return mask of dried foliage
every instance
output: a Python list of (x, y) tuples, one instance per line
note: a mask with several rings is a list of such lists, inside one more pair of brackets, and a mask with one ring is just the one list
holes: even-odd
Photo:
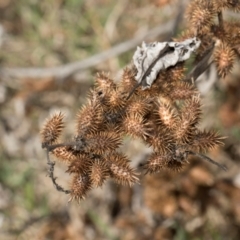
[[(209, 66), (213, 62), (215, 62), (219, 76), (224, 77), (230, 73), (234, 63), (239, 55), (237, 47), (240, 43), (240, 39), (235, 33), (239, 33), (240, 25), (235, 22), (223, 22), (222, 11), (227, 8), (238, 10), (239, 6), (238, 1), (212, 1), (202, 0), (200, 1), (192, 1), (189, 5), (187, 15), (190, 25), (189, 29), (173, 42), (164, 44), (172, 46), (161, 49), (155, 58), (148, 50), (156, 44), (148, 45), (144, 43), (144, 51), (138, 48), (138, 61), (145, 57), (149, 61), (140, 72), (141, 61), (136, 65), (124, 69), (121, 80), (117, 83), (110, 78), (108, 74), (102, 72), (96, 75), (95, 85), (89, 95), (87, 103), (78, 113), (76, 119), (76, 129), (72, 141), (68, 142), (56, 143), (63, 127), (63, 114), (55, 114), (45, 125), (41, 133), (43, 146), (48, 152), (48, 163), (51, 167), (50, 175), (57, 189), (71, 195), (71, 199), (81, 200), (91, 188), (102, 186), (107, 179), (111, 178), (120, 184), (132, 185), (138, 182), (138, 174), (136, 170), (131, 167), (129, 158), (118, 151), (124, 136), (128, 135), (134, 138), (139, 138), (148, 146), (152, 147), (152, 153), (143, 164), (146, 173), (156, 173), (163, 169), (178, 171), (182, 169), (192, 155), (207, 161), (226, 171), (226, 167), (201, 154), (222, 144), (223, 138), (213, 131), (198, 129), (201, 118), (201, 100), (198, 92), (193, 83)], [(196, 46), (195, 64), (190, 74), (186, 76), (184, 62), (177, 61), (162, 68), (158, 68), (159, 62), (165, 59), (174, 57), (173, 47), (185, 46), (186, 41), (191, 48), (191, 40)], [(54, 165), (49, 158), (49, 152), (67, 165), (67, 171), (72, 177), (72, 182), (69, 190), (65, 190), (56, 183), (53, 173)], [(155, 77), (146, 85), (147, 80), (153, 69)], [(187, 54), (181, 51), (175, 54)], [(218, 18), (218, 23), (214, 23), (215, 18)]]
[(234, 62), (236, 57), (236, 53), (234, 51), (227, 43), (223, 42), (221, 42), (216, 48), (214, 55), (214, 61), (216, 62), (219, 75), (224, 77), (232, 70)]
[[(201, 110), (200, 99), (196, 89), (181, 80), (177, 81), (165, 73), (174, 74), (181, 73), (177, 67), (176, 72), (167, 70), (157, 78), (152, 88), (147, 90), (137, 89), (129, 99), (125, 93), (129, 92), (129, 85), (134, 86), (135, 79), (132, 77), (134, 69), (125, 69), (123, 75), (123, 80), (117, 85), (106, 75), (102, 73), (97, 75), (96, 80), (96, 86), (91, 92), (88, 102), (77, 115), (76, 134), (71, 142), (66, 143), (54, 144), (59, 134), (62, 124), (62, 114), (54, 115), (45, 125), (42, 132), (42, 138), (43, 146), (57, 158), (67, 164), (68, 167), (67, 172), (73, 176), (69, 191), (71, 196), (70, 200), (74, 199), (78, 200), (82, 199), (91, 188), (101, 186), (107, 178), (111, 177), (118, 183), (131, 185), (138, 182), (138, 174), (130, 165), (130, 160), (125, 156), (118, 152), (123, 136), (129, 135), (135, 138), (139, 138), (153, 148), (153, 153), (144, 165), (146, 172), (153, 173), (157, 172), (163, 168), (173, 170), (177, 170), (181, 169), (188, 159), (189, 155), (193, 155), (197, 154), (204, 159), (203, 155), (198, 154), (198, 151), (205, 151), (217, 145), (221, 144), (221, 139), (215, 132), (202, 131), (198, 129), (198, 124), (200, 120)], [(184, 96), (180, 93), (185, 91), (188, 93)], [(224, 169), (224, 167), (214, 162), (216, 164)], [(49, 135), (54, 136), (49, 139)]]
[[(240, 50), (239, 40), (240, 32), (239, 15), (233, 13), (233, 8), (227, 8), (228, 1), (216, 1), (223, 13), (224, 32), (219, 26), (218, 13), (212, 20), (213, 27), (208, 27), (206, 34), (197, 34), (202, 43), (188, 62), (179, 63), (159, 72), (156, 85), (155, 78), (151, 88), (142, 91), (141, 87), (135, 89), (132, 96), (127, 101), (123, 100), (136, 86), (136, 69), (130, 66), (121, 78), (118, 67), (128, 64), (130, 55), (115, 51), (120, 48), (125, 51), (147, 31), (146, 41), (176, 41), (170, 37), (177, 37), (176, 42), (195, 37), (197, 30), (189, 27), (193, 24), (184, 18), (184, 9), (195, 1), (170, 0), (116, 1), (111, 3), (107, 0), (95, 1), (23, 1), (6, 0), (0, 1), (1, 21), (1, 67), (0, 101), (1, 105), (1, 128), (0, 194), (1, 224), (0, 239), (17, 239), (88, 240), (117, 239), (121, 240), (144, 239), (227, 239), (236, 240), (240, 239), (240, 131), (240, 70), (238, 61)], [(227, 164), (228, 171), (224, 172), (207, 161), (203, 162), (203, 155), (193, 157), (189, 155), (188, 160), (178, 164), (171, 160), (172, 147), (175, 141), (169, 132), (175, 132), (191, 97), (198, 99), (199, 92), (196, 87), (201, 91), (200, 104), (201, 116), (191, 148), (192, 153), (205, 154), (219, 162)], [(117, 157), (125, 159), (117, 163), (115, 154), (100, 158), (93, 152), (94, 158), (88, 153), (72, 150), (76, 135), (102, 135), (107, 132), (104, 137), (111, 137), (111, 132), (118, 132)], [(109, 117), (122, 113), (121, 108), (124, 108), (124, 115), (138, 117), (148, 122), (144, 136), (146, 140), (132, 134), (132, 137), (127, 136), (121, 121), (117, 124), (104, 116), (105, 111)], [(53, 124), (43, 135), (50, 134), (50, 145), (42, 150), (39, 136), (39, 122), (43, 131), (45, 118), (50, 119), (54, 111), (57, 119), (60, 111), (65, 117), (61, 120), (64, 125), (57, 136), (52, 134), (57, 124)], [(216, 64), (210, 64), (219, 59), (220, 54), (215, 52), (229, 49), (229, 38), (234, 49), (233, 65), (223, 61), (228, 66), (232, 66), (230, 74), (227, 68), (225, 77), (220, 79), (216, 72)], [(111, 96), (98, 102), (97, 91), (88, 91), (93, 83), (91, 75), (97, 71), (103, 78), (110, 79), (110, 87), (106, 86), (104, 95)], [(129, 180), (121, 179), (121, 175), (136, 168), (130, 180), (138, 176), (140, 185), (135, 183), (129, 188)], [(204, 71), (203, 61), (212, 66), (193, 84), (199, 72), (190, 73), (196, 67)], [(67, 195), (57, 192), (51, 181), (52, 179), (63, 187), (70, 190)], [(91, 124), (81, 111), (99, 111)], [(217, 131), (211, 131), (212, 127), (217, 129), (222, 136), (229, 136), (225, 139), (215, 137)], [(51, 161), (49, 166), (45, 160), (46, 150)], [(46, 176), (54, 168), (54, 175), (51, 180)], [(72, 69), (73, 75), (62, 75), (68, 69)], [(151, 135), (151, 125), (158, 134)], [(131, 166), (126, 172), (125, 161)], [(75, 202), (66, 205), (67, 198)], [(113, 110), (108, 109), (111, 104), (115, 106)], [(57, 14), (53, 14), (52, 9), (57, 9)], [(183, 140), (187, 143), (192, 136)], [(87, 147), (93, 148), (94, 141)], [(104, 70), (112, 74), (102, 74)], [(87, 101), (86, 94), (93, 103)], [(187, 29), (182, 35), (181, 29)], [(74, 24), (77, 17), (79, 24)], [(153, 101), (156, 108), (152, 110)], [(122, 101), (114, 101), (122, 97)], [(115, 157), (115, 162), (109, 166)]]
[[(193, 36), (197, 36), (202, 42), (197, 54), (196, 59), (198, 61), (203, 58), (208, 63), (213, 61), (216, 65), (219, 76), (224, 78), (228, 74), (231, 72), (234, 63), (239, 55), (239, 48), (240, 40), (239, 35), (240, 27), (239, 22), (232, 21), (228, 22), (224, 21), (223, 16), (223, 11), (227, 9), (239, 12), (240, 8), (240, 2), (236, 0), (225, 0), (221, 1), (215, 0), (211, 1), (205, 0), (193, 0), (188, 7), (187, 13), (187, 17), (189, 24), (189, 29), (183, 33), (181, 37), (175, 40), (182, 40)], [(218, 23), (214, 20), (217, 18), (218, 19)], [(208, 55), (212, 51), (214, 52)]]

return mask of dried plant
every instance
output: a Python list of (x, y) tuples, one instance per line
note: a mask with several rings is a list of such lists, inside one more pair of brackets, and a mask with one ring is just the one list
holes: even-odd
[[(235, 60), (239, 55), (239, 49), (240, 39), (235, 33), (240, 31), (240, 25), (236, 22), (224, 23), (221, 12), (228, 7), (237, 11), (240, 9), (238, 1), (216, 1), (200, 0), (202, 1), (191, 1), (187, 14), (190, 24), (190, 29), (174, 42), (145, 44), (142, 49), (138, 48), (134, 58), (134, 65), (124, 69), (121, 81), (116, 83), (105, 73), (97, 73), (95, 84), (89, 95), (87, 104), (83, 106), (76, 116), (76, 130), (72, 141), (60, 143), (59, 138), (63, 128), (63, 113), (58, 113), (52, 116), (45, 124), (41, 132), (42, 145), (47, 151), (47, 157), (50, 168), (50, 176), (57, 189), (71, 195), (70, 199), (81, 200), (91, 188), (102, 186), (107, 179), (111, 178), (118, 183), (131, 185), (137, 182), (139, 173), (130, 166), (130, 160), (123, 154), (119, 152), (119, 148), (125, 135), (129, 135), (133, 138), (139, 138), (148, 146), (152, 147), (153, 151), (147, 161), (143, 164), (146, 173), (155, 173), (164, 168), (171, 170), (179, 170), (187, 163), (189, 156), (194, 155), (215, 165), (224, 170), (227, 168), (202, 154), (210, 149), (221, 145), (223, 140), (215, 131), (199, 130), (199, 124), (201, 120), (201, 103), (199, 93), (193, 83), (209, 66), (212, 62), (216, 63), (219, 75), (223, 77), (229, 74)], [(70, 189), (66, 190), (57, 184), (54, 174), (54, 163), (50, 159), (50, 154), (67, 165), (67, 171), (72, 177)], [(188, 52), (196, 51), (195, 58), (195, 64), (190, 74), (186, 75), (184, 64)], [(214, 22), (214, 17), (218, 17), (218, 24)], [(170, 59), (171, 63), (165, 64), (166, 59)]]
[[(201, 46), (198, 50), (196, 60), (199, 62), (206, 62), (206, 64), (201, 64), (195, 69), (195, 72), (201, 71), (202, 73), (213, 62), (216, 64), (217, 70), (220, 77), (224, 77), (231, 72), (234, 63), (240, 55), (240, 39), (239, 35), (240, 31), (240, 25), (239, 21), (234, 21), (226, 22), (223, 18), (223, 11), (227, 9), (232, 10), (236, 12), (240, 12), (240, 1), (236, 0), (221, 0), (223, 1), (215, 0), (193, 0), (189, 5), (187, 12), (187, 17), (189, 24), (188, 30), (183, 33), (181, 37), (175, 40), (182, 40), (193, 36), (198, 37), (201, 41)], [(197, 76), (191, 75), (195, 80)], [(216, 24), (215, 18), (218, 20)]]

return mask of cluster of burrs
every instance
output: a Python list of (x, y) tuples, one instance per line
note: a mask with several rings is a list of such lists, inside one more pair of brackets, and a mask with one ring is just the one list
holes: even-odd
[[(121, 184), (127, 184), (131, 185), (138, 182), (138, 176), (142, 170), (148, 173), (155, 173), (164, 168), (172, 170), (179, 170), (186, 164), (190, 156), (196, 156), (213, 164), (224, 170), (227, 168), (203, 154), (208, 150), (222, 144), (223, 137), (218, 136), (216, 132), (209, 130), (200, 130), (199, 125), (201, 118), (201, 106), (199, 94), (193, 83), (211, 64), (215, 63), (219, 76), (224, 77), (229, 74), (236, 60), (240, 55), (240, 23), (235, 21), (227, 22), (223, 20), (223, 10), (228, 9), (240, 12), (240, 1), (224, 0), (192, 0), (189, 5), (187, 15), (189, 22), (189, 29), (180, 37), (171, 42), (143, 44), (135, 53), (133, 58), (134, 66), (124, 69), (121, 80), (117, 84), (107, 74), (101, 73), (97, 74), (94, 86), (89, 95), (87, 104), (82, 107), (76, 118), (76, 129), (72, 140), (67, 142), (59, 140), (64, 126), (63, 113), (57, 113), (47, 120), (41, 132), (42, 146), (46, 149), (49, 168), (49, 174), (54, 184), (57, 189), (71, 195), (70, 199), (82, 199), (91, 188), (101, 186), (109, 177)], [(144, 169), (140, 169), (139, 173), (130, 166), (131, 161), (118, 149), (126, 135), (140, 139), (148, 146), (152, 148), (152, 153), (146, 161), (142, 164)], [(54, 162), (49, 159), (51, 154), (58, 160), (67, 164), (67, 171), (72, 177), (69, 190), (65, 190), (57, 183), (54, 174)], [(191, 70), (186, 76), (184, 63), (195, 51), (195, 59)]]
[[(223, 169), (226, 168), (200, 153), (221, 144), (222, 138), (212, 131), (202, 131), (197, 128), (201, 115), (201, 107), (199, 95), (193, 85), (184, 81), (184, 65), (179, 63), (175, 66), (161, 71), (157, 78), (150, 88), (144, 90), (140, 87), (132, 92), (136, 85), (136, 71), (135, 67), (125, 69), (121, 81), (117, 84), (104, 73), (97, 74), (94, 88), (90, 92), (87, 104), (82, 107), (76, 116), (76, 128), (73, 139), (68, 142), (59, 142), (64, 126), (64, 116), (61, 112), (55, 114), (47, 120), (41, 132), (42, 145), (47, 151), (47, 157), (50, 168), (50, 176), (57, 189), (71, 195), (70, 200), (74, 199), (81, 200), (92, 187), (100, 187), (110, 177), (120, 184), (127, 184), (131, 185), (138, 182), (138, 172), (131, 167), (129, 158), (119, 151), (119, 147), (126, 135), (140, 139), (147, 145), (152, 147), (153, 151), (147, 161), (143, 163), (145, 172), (153, 173), (158, 172), (163, 168), (167, 168), (171, 170), (180, 170), (192, 154), (211, 162)], [(69, 190), (65, 190), (57, 183), (54, 174), (54, 162), (50, 160), (50, 155), (67, 164), (67, 172), (72, 178)]]
[(201, 45), (197, 52), (197, 55), (195, 59), (196, 66), (193, 70), (191, 76), (194, 80), (203, 72), (213, 63), (215, 64), (219, 76), (223, 78), (227, 76), (232, 70), (234, 65), (240, 58), (240, 24), (239, 20), (232, 20), (228, 21), (224, 20), (224, 14), (225, 10), (237, 12), (240, 12), (240, 0), (193, 0), (189, 5), (186, 14), (188, 21), (188, 30), (184, 32), (181, 37), (174, 39), (177, 41), (181, 41), (190, 38), (194, 36), (201, 40)]

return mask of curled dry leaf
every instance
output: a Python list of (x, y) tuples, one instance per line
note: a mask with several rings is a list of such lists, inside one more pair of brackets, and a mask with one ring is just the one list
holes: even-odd
[(200, 45), (201, 41), (194, 37), (186, 40), (182, 42), (155, 42), (147, 44), (144, 42), (142, 43), (142, 47), (138, 47), (134, 54), (133, 59), (134, 64), (137, 70), (137, 74), (135, 78), (138, 83), (141, 84), (143, 89), (151, 87), (152, 83), (156, 80), (158, 73), (162, 70), (169, 68), (170, 66), (174, 66), (178, 63), (187, 60), (191, 55)]

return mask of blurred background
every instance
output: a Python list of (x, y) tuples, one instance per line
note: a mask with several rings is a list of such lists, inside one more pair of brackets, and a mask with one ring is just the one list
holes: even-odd
[[(197, 159), (191, 159), (190, 163), (180, 173), (162, 172), (156, 175), (141, 175), (141, 184), (132, 187), (120, 186), (109, 180), (102, 188), (92, 190), (84, 201), (68, 203), (68, 196), (56, 190), (47, 174), (46, 155), (40, 144), (39, 132), (46, 118), (55, 111), (61, 111), (65, 113), (67, 124), (64, 134), (66, 138), (71, 137), (74, 131), (76, 112), (86, 100), (87, 93), (92, 86), (96, 72), (107, 71), (117, 82), (120, 78), (123, 68), (129, 64), (136, 47), (143, 41), (165, 41), (177, 36), (188, 27), (183, 14), (189, 1), (165, 0), (137, 0), (133, 1), (89, 0), (0, 0), (0, 159), (0, 239), (79, 240), (103, 239), (116, 240), (149, 239), (201, 240), (240, 239), (240, 80), (239, 62), (228, 77), (216, 81), (215, 69), (211, 70), (198, 84), (202, 94), (203, 112), (202, 128), (215, 128), (224, 136), (228, 136), (224, 146), (208, 153), (210, 157), (227, 166), (229, 170), (224, 173), (213, 165)], [(133, 164), (141, 159), (147, 158), (150, 150), (145, 147), (142, 142), (126, 138), (122, 148), (132, 160)], [(63, 165), (58, 164), (56, 168), (59, 183), (67, 188), (69, 180)], [(223, 14), (226, 19), (240, 19), (239, 14), (228, 12)]]

